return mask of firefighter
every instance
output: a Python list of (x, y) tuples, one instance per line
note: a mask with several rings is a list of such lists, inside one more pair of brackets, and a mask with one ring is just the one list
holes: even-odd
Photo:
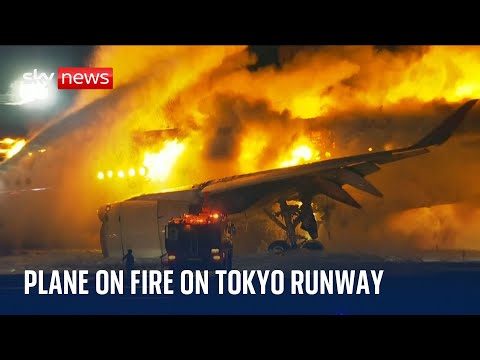
[(134, 262), (135, 262), (132, 249), (128, 249), (128, 251), (126, 255), (125, 254), (121, 261), (125, 261), (125, 265), (127, 274), (127, 276), (130, 276), (130, 274), (134, 267)]
[(234, 222), (229, 221), (227, 225), (227, 232), (230, 236), (234, 236), (236, 233), (236, 228), (234, 224), (232, 223)]

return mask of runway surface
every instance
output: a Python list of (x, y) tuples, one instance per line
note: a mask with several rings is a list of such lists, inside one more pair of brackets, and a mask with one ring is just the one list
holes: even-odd
[[(401, 273), (408, 273), (415, 269), (430, 269), (438, 271), (449, 271), (455, 269), (468, 269), (473, 271), (480, 266), (480, 251), (465, 251), (464, 255), (461, 250), (419, 252), (413, 255), (394, 256), (390, 255), (383, 256), (365, 253), (340, 253), (302, 249), (297, 251), (292, 251), (283, 256), (276, 255), (266, 252), (262, 252), (245, 255), (235, 255), (233, 259), (233, 268), (240, 270), (272, 270), (277, 269), (285, 271), (315, 269), (335, 269), (340, 267), (351, 268), (387, 267), (393, 271)], [(70, 250), (41, 250), (21, 251), (14, 255), (6, 256), (0, 256), (0, 275), (7, 275), (22, 274), (25, 269), (50, 271), (54, 269), (59, 270), (70, 270), (81, 269), (93, 271), (104, 269), (123, 269), (123, 265), (120, 259), (102, 257), (101, 250), (84, 250), (72, 249)], [(137, 269), (161, 269), (159, 259), (137, 259), (136, 264)]]

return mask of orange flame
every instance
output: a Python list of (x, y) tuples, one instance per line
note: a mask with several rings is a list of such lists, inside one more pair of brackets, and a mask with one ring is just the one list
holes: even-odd
[[(332, 46), (302, 49), (289, 59), (283, 60), (280, 67), (267, 66), (251, 72), (247, 66), (255, 61), (244, 46), (170, 46), (166, 47), (130, 46), (98, 47), (91, 62), (93, 66), (113, 66), (118, 80), (116, 90), (123, 101), (104, 107), (108, 117), (117, 119), (112, 127), (106, 128), (109, 138), (100, 145), (105, 148), (100, 159), (92, 169), (92, 173), (103, 172), (103, 180), (118, 179), (118, 170), (123, 171), (123, 182), (146, 183), (134, 192), (158, 191), (158, 183), (170, 188), (220, 177), (274, 168), (291, 166), (346, 155), (347, 150), (335, 147), (334, 143), (325, 139), (315, 144), (307, 133), (309, 123), (321, 124), (324, 119), (333, 120), (337, 114), (354, 113), (358, 110), (382, 112), (395, 111), (435, 100), (451, 103), (480, 95), (480, 46), (441, 46), (404, 48), (397, 51), (380, 51), (374, 46)], [(184, 132), (184, 136), (162, 140), (162, 148), (152, 145), (139, 145), (132, 142), (132, 132), (165, 129), (178, 129)], [(76, 107), (80, 107), (112, 92), (84, 93), (77, 99)], [(366, 143), (359, 148), (365, 151), (379, 151), (397, 144)], [(125, 187), (123, 196), (130, 196), (130, 189)], [(129, 91), (121, 92), (124, 86)], [(178, 171), (186, 168), (192, 171)]]
[(179, 143), (177, 139), (171, 141), (166, 141), (163, 148), (160, 152), (156, 153), (146, 152), (144, 156), (144, 160), (143, 164), (148, 170), (148, 177), (155, 181), (165, 181), (171, 173), (172, 169), (176, 162), (178, 158), (182, 153), (185, 149), (185, 144)]
[(279, 162), (278, 167), (288, 167), (312, 162), (320, 160), (320, 152), (314, 148), (312, 144), (306, 139), (302, 139), (297, 142), (285, 156), (283, 156), (281, 161)]
[[(245, 46), (105, 46), (97, 49), (89, 65), (96, 67), (114, 67), (115, 89), (80, 93), (69, 113), (85, 106), (87, 118), (95, 117), (92, 126), (75, 132), (64, 144), (70, 146), (72, 141), (88, 145), (94, 152), (64, 152), (60, 146), (47, 149), (45, 159), (59, 153), (61, 168), (68, 179), (62, 189), (76, 198), (66, 197), (58, 207), (59, 215), (73, 211), (78, 212), (69, 219), (88, 219), (95, 204), (122, 200), (135, 194), (152, 192), (226, 176), (299, 164), (347, 154), (345, 143), (338, 141), (344, 133), (335, 134), (336, 139), (330, 139), (323, 129), (346, 119), (352, 119), (357, 126), (359, 115), (379, 114), (385, 119), (405, 111), (411, 115), (414, 111), (436, 116), (436, 108), (424, 106), (433, 101), (450, 105), (466, 98), (480, 97), (480, 46), (464, 46), (400, 47), (397, 51), (381, 50), (373, 46), (330, 46), (297, 48), (290, 59), (280, 59), (281, 66), (264, 66), (252, 72), (249, 67), (255, 60)], [(182, 134), (160, 139), (154, 144), (138, 144), (131, 138), (134, 133), (173, 128), (181, 130)], [(356, 141), (356, 134), (349, 134), (356, 149), (378, 151), (396, 146), (400, 139), (388, 143)], [(2, 152), (11, 158), (26, 144), (21, 140), (16, 144), (1, 143), (9, 149)], [(77, 155), (84, 166), (62, 166)], [(307, 134), (317, 130), (323, 138), (316, 144)], [(80, 181), (85, 173), (92, 180), (97, 176), (99, 181)], [(96, 102), (91, 109), (85, 105)]]
[(5, 154), (5, 158), (9, 159), (10, 158), (17, 154), (24, 147), (26, 143), (26, 139), (19, 139), (5, 138), (1, 140), (0, 141), (0, 154)]

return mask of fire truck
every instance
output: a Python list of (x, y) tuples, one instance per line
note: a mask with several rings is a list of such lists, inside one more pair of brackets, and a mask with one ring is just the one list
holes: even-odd
[(220, 269), (230, 270), (232, 267), (233, 245), (233, 237), (236, 231), (234, 224), (224, 215), (218, 212), (202, 210), (199, 214), (185, 214), (180, 217), (172, 218), (165, 227), (165, 246), (167, 253), (166, 259), (168, 267), (172, 269), (192, 268), (213, 270)]

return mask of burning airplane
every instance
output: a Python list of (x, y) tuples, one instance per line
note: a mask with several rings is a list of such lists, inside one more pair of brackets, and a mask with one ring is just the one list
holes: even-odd
[[(166, 232), (162, 230), (171, 218), (184, 214), (197, 215), (202, 212), (228, 214), (234, 214), (242, 212), (253, 206), (265, 206), (275, 202), (279, 204), (280, 212), (276, 215), (283, 221), (288, 241), (274, 241), (269, 247), (277, 252), (297, 248), (297, 234), (295, 230), (298, 225), (310, 235), (311, 240), (302, 243), (303, 248), (320, 249), (324, 246), (318, 242), (318, 227), (312, 206), (313, 197), (322, 194), (347, 205), (357, 208), (362, 207), (342, 186), (349, 185), (372, 195), (382, 197), (382, 193), (364, 178), (380, 170), (380, 165), (428, 153), (430, 147), (443, 144), (460, 124), (478, 100), (470, 100), (442, 122), (439, 126), (413, 145), (388, 151), (374, 152), (277, 169), (213, 180), (195, 185), (188, 189), (143, 195), (118, 203), (105, 205), (98, 210), (99, 218), (102, 222), (101, 242), (104, 255), (124, 256), (123, 248), (132, 248), (141, 256), (160, 257), (166, 254), (165, 241)], [(287, 204), (292, 200), (301, 202), (299, 206)]]
[[(115, 68), (115, 90), (82, 91), (71, 108), (19, 145), (0, 166), (0, 234), (4, 247), (98, 247), (99, 230), (96, 209), (105, 204), (112, 204), (147, 194), (157, 194), (182, 185), (195, 183), (197, 192), (231, 182), (219, 181), (206, 184), (212, 179), (224, 179), (236, 174), (249, 174), (265, 171), (305, 171), (299, 165), (323, 164), (359, 153), (373, 156), (400, 148), (423, 135), (462, 102), (479, 97), (477, 77), (480, 72), (480, 49), (473, 47), (407, 47), (392, 51), (369, 46), (288, 48), (280, 67), (269, 66), (255, 70), (248, 69), (257, 60), (246, 46), (175, 46), (129, 47), (98, 47), (90, 61), (91, 66)], [(447, 191), (452, 187), (446, 171), (432, 186), (423, 176), (426, 167), (417, 167), (408, 175), (420, 177), (409, 181), (423, 189), (416, 188), (402, 198), (390, 188), (400, 183), (395, 177), (413, 162), (405, 161), (384, 174), (384, 181), (375, 181), (396, 205), (387, 210), (392, 212), (437, 202), (443, 197), (448, 200), (458, 199)], [(475, 173), (466, 160), (464, 173), (476, 179)], [(265, 216), (282, 220), (279, 208)], [(424, 188), (441, 190), (426, 197)], [(337, 195), (348, 202), (353, 202), (340, 191)], [(460, 198), (468, 197), (463, 186)], [(320, 178), (318, 188), (327, 186)], [(253, 201), (250, 195), (243, 198), (247, 202)], [(212, 207), (217, 195), (211, 194)], [(237, 177), (235, 183), (249, 177)], [(443, 149), (434, 152), (443, 156)]]

